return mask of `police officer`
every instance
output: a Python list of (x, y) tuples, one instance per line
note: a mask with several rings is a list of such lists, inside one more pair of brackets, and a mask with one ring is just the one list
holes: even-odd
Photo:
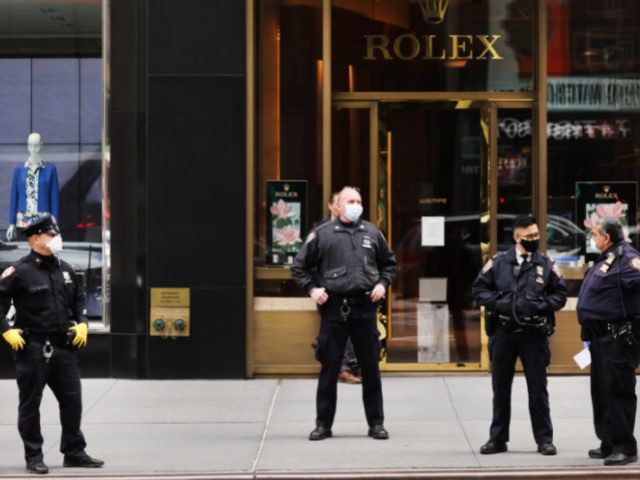
[(579, 322), (582, 326), (582, 339), (588, 341), (592, 360), (590, 375), (595, 432), (601, 443), (599, 447), (588, 451), (589, 457), (604, 459), (604, 465), (622, 465), (637, 461), (637, 444), (634, 433), (637, 399), (635, 391), (636, 380), (635, 371), (639, 364), (640, 348), (637, 339), (640, 335), (640, 254), (624, 240), (623, 227), (618, 218), (604, 217), (597, 220), (593, 228), (593, 241), (597, 249), (602, 253), (594, 265), (587, 270), (579, 294), (577, 309)]
[(489, 349), (492, 362), (493, 414), (489, 441), (481, 447), (480, 454), (493, 454), (508, 451), (511, 391), (517, 357), (521, 359), (527, 383), (530, 414), (534, 436), (539, 452), (544, 455), (555, 455), (557, 451), (553, 443), (553, 429), (550, 416), (546, 371), (550, 358), (548, 336), (552, 334), (555, 323), (554, 313), (566, 304), (567, 288), (554, 262), (538, 251), (540, 233), (535, 220), (529, 216), (519, 216), (513, 221), (515, 247), (497, 255), (486, 263), (471, 287), (478, 304), (485, 306), (487, 332), (490, 336)]
[[(64, 467), (101, 467), (104, 462), (90, 457), (85, 451), (86, 442), (80, 428), (82, 406), (80, 375), (76, 349), (85, 346), (87, 341), (87, 319), (85, 315), (84, 294), (74, 269), (55, 255), (62, 250), (62, 242), (58, 226), (51, 215), (45, 215), (33, 221), (24, 231), (31, 249), (29, 254), (5, 270), (0, 277), (0, 327), (3, 337), (14, 351), (19, 396), (18, 429), (24, 444), (27, 472), (45, 475), (49, 470), (43, 459), (39, 409), (45, 384), (49, 385), (59, 402), (62, 431), (60, 449), (64, 456)], [(12, 300), (17, 314), (15, 324), (11, 327), (6, 316)]]
[(320, 331), (317, 338), (316, 355), (321, 364), (316, 399), (316, 428), (310, 433), (309, 440), (321, 440), (331, 436), (337, 401), (337, 379), (347, 338), (351, 338), (362, 374), (363, 399), (367, 421), (369, 426), (368, 435), (376, 439), (387, 439), (389, 435), (383, 425), (384, 419), (381, 379), (378, 365), (380, 345), (376, 322), (376, 304), (385, 297), (386, 288), (393, 280), (396, 270), (396, 260), (383, 235), (374, 225), (360, 219), (363, 210), (359, 191), (353, 187), (345, 187), (340, 193), (338, 199), (339, 217), (333, 222), (325, 223), (309, 234), (292, 267), (292, 277), (317, 303), (321, 316)]

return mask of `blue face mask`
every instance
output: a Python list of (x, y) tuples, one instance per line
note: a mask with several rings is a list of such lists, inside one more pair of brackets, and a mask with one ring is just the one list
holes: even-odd
[(356, 203), (346, 204), (345, 211), (345, 215), (350, 221), (355, 222), (359, 219), (362, 214), (363, 210), (362, 205)]

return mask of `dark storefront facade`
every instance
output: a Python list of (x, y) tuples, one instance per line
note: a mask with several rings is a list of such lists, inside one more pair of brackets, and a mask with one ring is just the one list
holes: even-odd
[[(69, 257), (82, 271), (88, 293), (92, 335), (82, 357), (84, 375), (138, 378), (227, 378), (312, 374), (318, 370), (311, 348), (319, 322), (313, 304), (290, 280), (289, 264), (312, 224), (324, 216), (329, 195), (344, 185), (360, 186), (367, 216), (385, 232), (401, 264), (385, 309), (387, 353), (382, 371), (486, 371), (489, 365), (481, 315), (470, 295), (471, 281), (490, 255), (510, 245), (512, 218), (530, 212), (548, 229), (542, 244), (561, 267), (575, 297), (585, 268), (595, 257), (589, 246), (590, 225), (597, 215), (614, 214), (625, 222), (630, 240), (637, 246), (640, 123), (640, 8), (633, 0), (233, 0), (55, 0), (39, 2), (0, 1), (0, 173), (0, 261), (6, 262), (25, 250), (20, 238), (5, 240), (9, 219), (12, 170), (26, 160), (26, 137), (34, 130), (43, 134), (43, 158), (58, 167), (60, 219)], [(554, 372), (574, 372), (570, 356), (579, 350), (574, 300), (559, 314), (557, 334), (552, 338)], [(9, 348), (4, 348), (3, 376), (12, 376)]]

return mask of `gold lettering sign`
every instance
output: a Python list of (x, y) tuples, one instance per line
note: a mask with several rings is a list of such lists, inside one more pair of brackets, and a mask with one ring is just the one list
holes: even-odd
[(603, 186), (603, 192), (598, 192), (594, 193), (595, 200), (596, 199), (617, 199), (619, 194), (615, 192), (611, 192), (611, 186), (607, 184)]
[(418, 199), (418, 203), (422, 205), (427, 204), (447, 204), (449, 199), (445, 198), (440, 198), (430, 197), (428, 198), (422, 198)]
[(294, 191), (279, 191), (281, 192), (276, 191), (275, 193), (274, 191), (274, 197), (281, 198), (298, 198), (298, 192)]
[[(497, 51), (496, 43), (503, 37), (499, 35), (449, 35), (443, 40), (434, 35), (424, 35), (418, 36), (408, 33), (397, 36), (393, 40), (386, 35), (382, 34), (364, 35), (366, 53), (363, 60), (391, 60), (396, 59), (407, 61), (419, 58), (423, 60), (501, 60), (505, 58)], [(474, 54), (474, 45), (484, 49), (478, 54)]]

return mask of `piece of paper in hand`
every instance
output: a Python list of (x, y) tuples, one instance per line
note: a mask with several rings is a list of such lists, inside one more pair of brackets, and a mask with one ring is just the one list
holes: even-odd
[(580, 369), (584, 369), (591, 364), (591, 357), (590, 352), (588, 348), (585, 348), (572, 357)]

